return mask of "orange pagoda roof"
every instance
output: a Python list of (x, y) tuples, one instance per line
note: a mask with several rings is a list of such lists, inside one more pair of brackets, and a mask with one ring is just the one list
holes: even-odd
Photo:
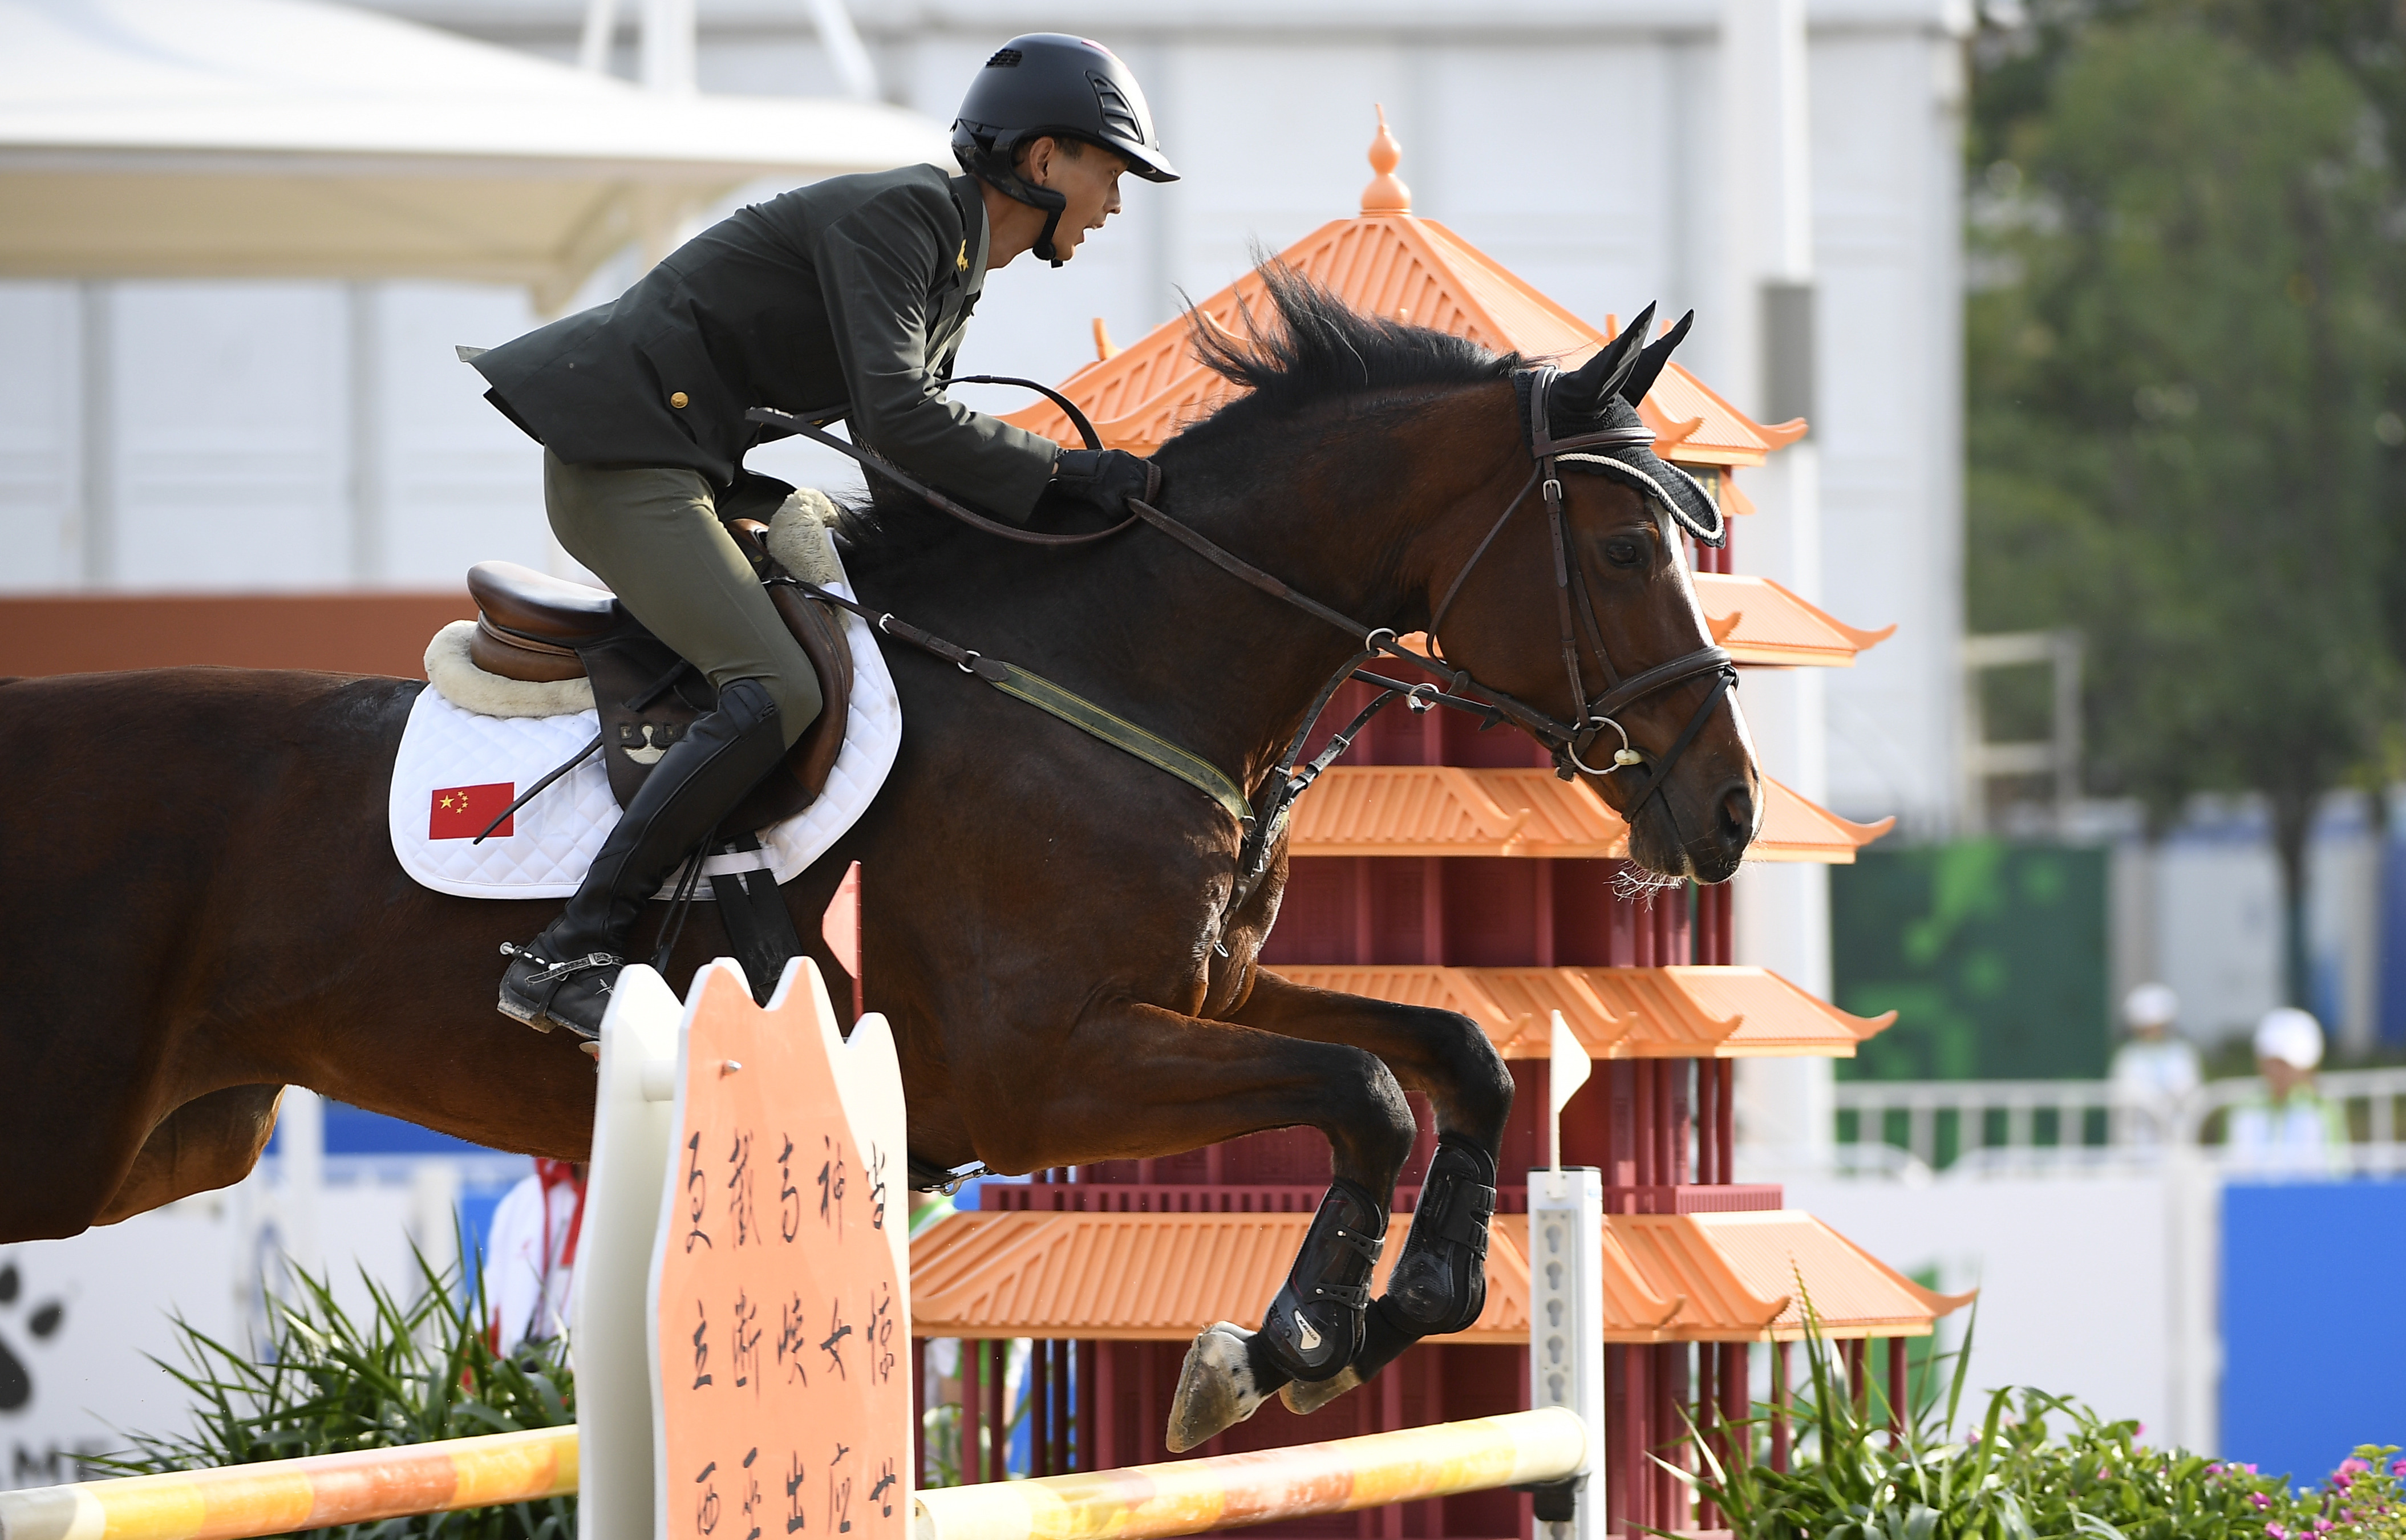
[[(1298, 856), (1487, 855), (1568, 858), (1626, 857), (1628, 827), (1616, 812), (1582, 782), (1563, 782), (1550, 769), (1337, 765), (1327, 770), (1295, 804), (1289, 850)], [(1851, 864), (1858, 849), (1887, 833), (1894, 818), (1865, 825), (1845, 821), (1767, 777), (1763, 827), (1746, 855), (1748, 861)]]
[(1845, 625), (1773, 580), (1757, 576), (1698, 572), (1691, 575), (1712, 636), (1740, 665), (1852, 667), (1857, 654), (1889, 638), (1897, 629), (1894, 624), (1871, 631)]
[(1549, 1057), (1551, 1013), (1559, 1010), (1585, 1050), (1597, 1058), (1802, 1056), (1852, 1057), (1858, 1044), (1894, 1022), (1893, 1010), (1871, 1019), (1856, 1017), (1815, 998), (1776, 973), (1753, 967), (1689, 965), (1649, 968), (1474, 968), (1428, 965), (1311, 965), (1278, 967), (1271, 970), (1293, 982), (1404, 1004), (1452, 1010), (1479, 1023), (1506, 1058)]
[[(1611, 334), (1583, 321), (1444, 226), (1410, 214), (1408, 191), (1392, 175), (1401, 155), (1381, 116), (1369, 157), (1376, 175), (1356, 217), (1329, 222), (1279, 254), (1279, 259), (1336, 292), (1357, 309), (1463, 336), (1489, 347), (1575, 367), (1603, 346)], [(1164, 323), (1125, 348), (1112, 348), (1097, 322), (1098, 359), (1059, 387), (1089, 415), (1107, 445), (1148, 453), (1231, 398), (1235, 389), (1193, 358), (1182, 317)], [(1667, 459), (1692, 465), (1754, 465), (1806, 431), (1802, 420), (1774, 428), (1757, 424), (1674, 362), (1665, 369), (1639, 410), (1659, 436), (1655, 450)], [(1259, 274), (1250, 273), (1194, 306), (1202, 324), (1243, 335), (1248, 307), (1255, 318), (1272, 314)], [(1073, 446), (1079, 442), (1065, 414), (1045, 402), (1005, 419)]]
[(1724, 1340), (1725, 1322), (1758, 1322), (1756, 1339), (1799, 1339), (1804, 1335), (1807, 1303), (1824, 1337), (1928, 1335), (1933, 1321), (1971, 1303), (1977, 1291), (1950, 1295), (1929, 1290), (1897, 1272), (1807, 1212), (1788, 1209), (1673, 1216), (1613, 1215), (1606, 1222), (1657, 1291), (1676, 1291), (1684, 1302), (1667, 1335), (1689, 1340)]
[[(1310, 1222), (1311, 1214), (976, 1212), (944, 1218), (912, 1243), (912, 1330), (914, 1335), (1184, 1341), (1219, 1320), (1253, 1323), (1276, 1293)], [(1605, 1334), (1608, 1341), (1792, 1339), (1804, 1334), (1799, 1278), (1827, 1336), (1916, 1335), (1972, 1297), (1937, 1295), (1895, 1273), (1807, 1214), (1786, 1210), (1725, 1214), (1607, 1217), (1604, 1250)], [(1470, 1330), (1447, 1341), (1518, 1346), (1528, 1333), (1527, 1215), (1498, 1214), (1492, 1230), (1487, 1306)], [(1392, 1223), (1377, 1275), (1381, 1289), (1409, 1226)]]

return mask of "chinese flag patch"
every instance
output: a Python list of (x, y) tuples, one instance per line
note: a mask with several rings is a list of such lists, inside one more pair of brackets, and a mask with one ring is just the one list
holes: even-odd
[[(516, 795), (514, 783), (498, 783), (437, 789), (432, 792), (429, 839), (432, 840), (473, 839), (481, 834), (512, 801)], [(513, 819), (503, 819), (492, 831), (496, 837), (513, 834)]]

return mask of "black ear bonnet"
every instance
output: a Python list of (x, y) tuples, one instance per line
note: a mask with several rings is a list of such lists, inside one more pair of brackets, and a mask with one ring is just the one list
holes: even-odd
[[(1693, 311), (1649, 346), (1638, 346), (1650, 328), (1654, 308), (1650, 305), (1600, 352), (1575, 372), (1554, 376), (1547, 396), (1547, 431), (1561, 442), (1609, 431), (1619, 437), (1635, 437), (1644, 427), (1635, 408), (1659, 377), (1671, 354), (1691, 327)], [(1703, 545), (1718, 547), (1725, 543), (1723, 513), (1695, 478), (1657, 456), (1647, 442), (1620, 442), (1562, 451), (1555, 456), (1557, 465), (1615, 479), (1639, 492)], [(1520, 381), (1524, 422), (1533, 380), (1524, 373)]]

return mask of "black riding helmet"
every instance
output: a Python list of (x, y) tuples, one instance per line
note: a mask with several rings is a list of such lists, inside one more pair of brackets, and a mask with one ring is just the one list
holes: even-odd
[(1057, 191), (1029, 184), (1017, 174), (1014, 153), (1023, 143), (1046, 135), (1078, 139), (1106, 147), (1125, 158), (1134, 173), (1155, 183), (1179, 179), (1159, 145), (1146, 100), (1130, 69), (1109, 49), (1090, 40), (1062, 34), (1041, 33), (1016, 36), (988, 58), (965, 97), (954, 128), (953, 150), (963, 170), (991, 184), (1007, 196), (1047, 212), (1048, 219), (1032, 250), (1039, 258), (1061, 266), (1052, 240), (1067, 200)]

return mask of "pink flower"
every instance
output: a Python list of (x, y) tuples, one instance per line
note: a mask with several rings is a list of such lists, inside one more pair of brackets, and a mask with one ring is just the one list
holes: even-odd
[(2270, 1540), (2287, 1540), (2288, 1532), (2277, 1522), (2267, 1523), (2265, 1532)]
[(2392, 1463), (2390, 1474), (2394, 1476), (2406, 1478), (2406, 1459), (2399, 1459)]
[(2351, 1457), (2343, 1461), (2338, 1468), (2340, 1473), (2351, 1476), (2369, 1471), (2372, 1468), (2369, 1462), (2359, 1458)]
[(2318, 1534), (2326, 1533), (2334, 1528), (2331, 1520), (2326, 1518), (2317, 1518), (2314, 1522), (2314, 1530)]
[(2269, 1499), (2262, 1492), (2252, 1492), (2247, 1495), (2253, 1505), (2260, 1511), (2270, 1506)]
[(2223, 1467), (2219, 1462), (2214, 1462), (2205, 1467), (2204, 1474), (2210, 1476), (2219, 1474)]

